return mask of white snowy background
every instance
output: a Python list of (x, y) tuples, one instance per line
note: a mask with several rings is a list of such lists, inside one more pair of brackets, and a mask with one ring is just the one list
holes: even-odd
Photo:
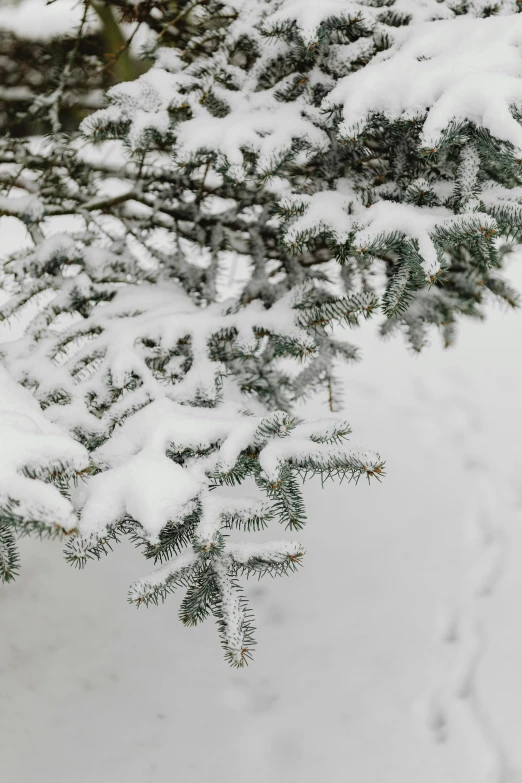
[[(378, 449), (387, 460), (387, 475), (382, 484), (306, 486), (310, 522), (299, 538), (307, 549), (304, 568), (287, 579), (249, 582), (260, 640), (253, 665), (242, 671), (230, 670), (224, 662), (212, 622), (187, 630), (178, 622), (176, 596), (160, 607), (136, 610), (125, 601), (129, 583), (142, 573), (142, 556), (129, 544), (120, 544), (113, 554), (77, 573), (63, 561), (61, 543), (23, 540), (21, 577), (0, 590), (0, 779), (5, 783), (147, 783), (226, 781), (329, 783), (514, 783), (522, 766), (520, 673), (522, 657), (522, 489), (520, 483), (520, 414), (522, 314), (491, 309), (486, 323), (463, 323), (457, 347), (444, 352), (437, 340), (417, 358), (399, 337), (387, 342), (376, 337), (376, 320), (349, 336), (363, 347), (364, 361), (345, 370), (345, 415), (353, 424), (357, 441)], [(0, 243), (2, 256), (23, 240), (13, 219), (0, 219)], [(522, 256), (512, 256), (511, 279), (522, 289)], [(15, 335), (4, 330), (0, 340)]]

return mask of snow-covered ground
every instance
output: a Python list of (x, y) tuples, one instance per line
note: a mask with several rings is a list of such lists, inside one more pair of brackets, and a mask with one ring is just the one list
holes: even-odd
[[(2, 783), (150, 783), (225, 781), (328, 783), (514, 783), (522, 767), (522, 700), (519, 689), (522, 654), (522, 491), (519, 478), (522, 425), (520, 414), (522, 314), (492, 311), (486, 324), (464, 324), (457, 348), (445, 352), (435, 343), (420, 357), (413, 356), (399, 338), (385, 342), (376, 338), (373, 323), (351, 336), (364, 348), (364, 361), (345, 371), (346, 412), (359, 443), (377, 448), (387, 461), (387, 476), (381, 485), (308, 485), (309, 526), (300, 537), (307, 550), (304, 569), (287, 579), (249, 584), (260, 640), (254, 663), (244, 671), (231, 671), (223, 661), (215, 630), (210, 622), (189, 631), (177, 621), (177, 598), (171, 597), (163, 607), (136, 610), (126, 603), (127, 586), (143, 571), (141, 556), (128, 544), (119, 545), (111, 556), (76, 573), (63, 561), (59, 543), (22, 541), (23, 567), (18, 581), (0, 589), (0, 759)], [(5, 218), (0, 223), (2, 253), (20, 241)], [(512, 258), (512, 277), (522, 290), (522, 257)]]

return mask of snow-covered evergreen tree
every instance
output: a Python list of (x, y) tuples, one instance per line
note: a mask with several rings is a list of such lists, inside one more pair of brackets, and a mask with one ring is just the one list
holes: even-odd
[[(190, 626), (213, 613), (230, 663), (243, 666), (254, 642), (249, 611), (239, 583), (241, 574), (285, 574), (302, 561), (303, 549), (297, 542), (237, 543), (233, 530), (256, 531), (274, 519), (297, 531), (305, 522), (300, 477), (379, 478), (384, 469), (380, 456), (349, 447), (349, 424), (332, 416), (315, 423), (296, 419), (293, 406), (313, 393), (324, 394), (332, 413), (339, 408), (337, 362), (357, 359), (357, 349), (332, 331), (335, 325), (351, 326), (380, 311), (382, 332), (404, 331), (415, 351), (424, 347), (430, 328), (439, 328), (449, 346), (460, 314), (481, 318), (490, 297), (515, 305), (518, 297), (502, 276), (503, 258), (522, 232), (522, 19), (517, 2), (410, 0), (202, 0), (84, 1), (78, 30), (61, 41), (61, 67), (21, 111), (6, 104), (3, 120), (15, 130), (0, 142), (0, 215), (14, 216), (26, 225), (34, 246), (8, 257), (1, 272), (10, 298), (0, 311), (4, 320), (25, 312), (25, 337), (0, 346), (7, 371), (0, 390), (1, 423), (9, 448), (0, 461), (0, 568), (4, 579), (11, 579), (18, 564), (15, 533), (70, 531), (66, 557), (78, 566), (105, 553), (121, 535), (128, 535), (160, 568), (131, 586), (132, 603), (157, 602), (182, 585), (181, 621)], [(127, 26), (108, 62), (117, 82), (106, 92), (107, 105), (85, 116), (77, 132), (66, 133), (83, 73), (84, 113), (89, 109), (84, 90), (97, 89), (106, 66), (85, 44), (86, 35), (107, 39), (107, 14), (118, 11)], [(257, 494), (249, 500), (222, 489), (248, 480)], [(132, 42), (142, 31), (143, 63), (133, 72)], [(51, 132), (43, 142), (28, 135), (33, 121)]]

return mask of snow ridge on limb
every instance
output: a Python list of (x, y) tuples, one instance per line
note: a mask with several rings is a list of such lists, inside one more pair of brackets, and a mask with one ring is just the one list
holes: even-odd
[[(297, 367), (316, 355), (328, 330), (335, 324), (355, 324), (360, 316), (368, 317), (376, 306), (375, 298), (370, 295), (351, 297), (318, 296), (313, 288), (299, 287), (289, 292), (270, 308), (265, 310), (258, 300), (243, 306), (237, 303), (214, 303), (201, 310), (173, 281), (159, 281), (154, 284), (111, 286), (106, 296), (95, 293), (81, 320), (40, 338), (42, 323), (55, 323), (70, 300), (69, 291), (79, 292), (72, 284), (58, 291), (28, 324), (26, 337), (3, 346), (2, 350), (16, 376), (34, 389), (34, 394), (45, 407), (50, 418), (67, 426), (81, 438), (103, 437), (120, 420), (150, 401), (168, 398), (181, 402), (214, 404), (221, 394), (223, 384), (237, 396), (246, 395), (254, 405), (256, 398), (288, 407), (300, 391), (292, 377), (270, 365), (278, 358), (292, 359)], [(11, 318), (14, 305), (10, 300), (4, 308), (5, 318)], [(98, 296), (104, 307), (95, 307)]]
[(423, 148), (438, 148), (448, 127), (468, 122), (486, 129), (497, 139), (512, 144), (517, 155), (522, 148), (522, 129), (510, 110), (511, 106), (519, 104), (522, 98), (522, 67), (520, 63), (520, 49), (522, 45), (522, 16), (518, 15), (471, 19), (467, 16), (400, 28), (394, 31), (392, 46), (380, 53), (364, 68), (339, 80), (324, 102), (326, 108), (342, 106), (342, 121), (339, 127), (340, 137), (347, 139), (359, 136), (373, 116), (381, 115), (392, 121), (401, 119), (406, 121), (421, 120), (422, 130), (419, 141)]
[(87, 450), (45, 418), (36, 401), (27, 390), (15, 383), (2, 366), (0, 366), (0, 438), (2, 446), (0, 453), (0, 577), (4, 582), (13, 579), (18, 569), (18, 553), (15, 541), (17, 536), (35, 532), (41, 535), (55, 535), (73, 532), (79, 522), (68, 497), (67, 486), (69, 482), (75, 482), (90, 465)]
[[(345, 443), (349, 429), (346, 422), (329, 419), (303, 425), (283, 411), (257, 417), (229, 403), (201, 409), (165, 399), (151, 403), (127, 418), (106, 443), (90, 454), (97, 474), (88, 478), (71, 497), (79, 515), (80, 535), (69, 541), (67, 559), (80, 567), (89, 559), (101, 557), (124, 533), (144, 548), (146, 557), (166, 562), (150, 576), (138, 580), (130, 589), (129, 600), (139, 606), (165, 600), (168, 594), (181, 587), (186, 589), (179, 615), (185, 625), (193, 625), (212, 615), (216, 618), (227, 660), (236, 667), (248, 663), (254, 643), (252, 616), (238, 581), (238, 576), (284, 575), (296, 570), (305, 553), (300, 544), (285, 539), (260, 545), (230, 542), (230, 529), (260, 530), (275, 518), (288, 529), (299, 529), (307, 522), (298, 479), (302, 473), (358, 480), (362, 476), (380, 478), (384, 465), (378, 454), (360, 454)], [(250, 477), (254, 479), (260, 496), (235, 500), (219, 492), (219, 487), (238, 485)]]

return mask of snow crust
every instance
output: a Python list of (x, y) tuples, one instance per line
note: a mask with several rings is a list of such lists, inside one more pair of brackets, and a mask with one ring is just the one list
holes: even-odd
[(325, 107), (342, 106), (344, 119), (340, 129), (341, 136), (348, 137), (359, 135), (372, 114), (379, 113), (390, 119), (410, 119), (426, 117), (423, 125), (422, 142), (426, 147), (437, 147), (445, 130), (453, 123), (471, 122), (490, 131), (493, 136), (513, 144), (517, 153), (522, 152), (522, 130), (509, 109), (522, 100), (522, 17), (517, 15), (471, 19), (467, 16), (398, 28), (393, 31), (393, 46), (378, 55), (364, 68), (341, 79), (325, 99)]
[[(55, 389), (67, 392), (77, 404), (69, 409), (59, 405), (50, 406), (48, 415), (74, 428), (99, 431), (100, 421), (89, 412), (86, 406), (85, 395), (95, 394), (102, 398), (107, 394), (107, 382), (123, 388), (131, 372), (141, 378), (142, 384), (137, 390), (128, 392), (121, 401), (124, 410), (142, 406), (144, 401), (169, 398), (184, 402), (192, 400), (198, 392), (214, 396), (216, 378), (222, 370), (221, 365), (208, 357), (208, 341), (212, 335), (224, 329), (236, 329), (238, 344), (254, 349), (256, 341), (252, 330), (261, 329), (296, 340), (304, 341), (303, 331), (297, 324), (297, 313), (290, 307), (297, 292), (289, 292), (267, 311), (258, 300), (237, 312), (227, 313), (224, 304), (215, 303), (202, 310), (175, 283), (166, 282), (153, 285), (146, 284), (117, 287), (114, 299), (93, 311), (92, 315), (61, 331), (58, 337), (41, 341), (35, 346), (28, 337), (5, 346), (15, 374), (22, 379), (26, 374), (33, 378), (42, 397)], [(162, 346), (164, 350), (174, 349), (180, 340), (190, 336), (192, 364), (189, 370), (173, 385), (160, 382), (145, 361), (148, 354), (143, 342), (149, 339)], [(82, 282), (82, 276), (71, 278), (69, 287), (65, 286), (48, 305), (50, 313), (58, 309), (63, 297)], [(28, 333), (39, 326), (37, 320), (34, 326), (29, 325)]]
[(235, 562), (246, 565), (250, 561), (256, 558), (260, 558), (267, 561), (276, 562), (282, 562), (290, 555), (296, 557), (302, 552), (302, 547), (298, 543), (290, 541), (275, 541), (261, 544), (246, 542), (228, 545), (228, 550)]
[(85, 469), (89, 463), (87, 450), (58, 427), (50, 422), (42, 413), (38, 403), (27, 390), (15, 383), (2, 366), (0, 367), (0, 504), (8, 517), (11, 512), (23, 521), (40, 523), (52, 529), (59, 527), (67, 531), (77, 527), (77, 518), (70, 502), (59, 492), (58, 488), (42, 480), (54, 472), (74, 474)]
[(304, 41), (308, 44), (313, 43), (317, 36), (318, 28), (325, 22), (332, 18), (360, 18), (362, 23), (376, 17), (377, 13), (376, 9), (363, 2), (354, 2), (350, 0), (325, 0), (320, 3), (302, 2), (302, 0), (284, 0), (275, 11), (267, 16), (263, 25), (268, 29), (282, 23), (295, 23)]
[[(195, 408), (165, 398), (151, 403), (125, 420), (106, 443), (92, 453), (92, 461), (106, 470), (87, 480), (74, 498), (81, 511), (80, 526), (82, 533), (102, 535), (108, 527), (129, 516), (138, 521), (150, 540), (156, 540), (161, 529), (170, 521), (181, 519), (187, 502), (199, 498), (203, 508), (197, 534), (201, 541), (210, 544), (222, 525), (221, 514), (239, 512), (244, 516), (254, 516), (260, 511), (259, 500), (242, 501), (236, 509), (233, 501), (216, 491), (208, 493), (209, 477), (215, 471), (229, 472), (247, 448), (260, 444), (259, 461), (267, 478), (276, 482), (286, 461), (301, 466), (311, 457), (325, 468), (334, 460), (347, 461), (351, 459), (371, 465), (379, 463), (379, 455), (359, 452), (347, 445), (339, 446), (317, 442), (304, 435), (307, 430), (312, 434), (326, 425), (334, 427), (333, 420), (307, 423), (304, 431), (260, 441), (260, 431), (267, 417), (245, 416), (241, 406), (225, 403), (213, 408)], [(207, 449), (214, 444), (219, 447), (206, 457), (192, 459), (183, 467), (174, 463), (167, 455), (168, 449), (197, 451)]]
[(13, 213), (29, 223), (34, 223), (42, 219), (44, 212), (44, 205), (36, 196), (30, 195), (14, 197), (0, 196), (0, 215), (5, 212)]
[(197, 558), (196, 554), (191, 551), (186, 551), (163, 566), (157, 569), (148, 576), (135, 581), (131, 589), (131, 595), (141, 596), (144, 592), (153, 590), (162, 586), (170, 579), (186, 570), (190, 569), (196, 562)]
[[(450, 209), (443, 207), (418, 207), (414, 205), (397, 203), (390, 201), (381, 201), (365, 207), (357, 203), (355, 193), (351, 196), (345, 193), (341, 183), (340, 191), (324, 191), (308, 196), (291, 196), (284, 199), (281, 203), (283, 209), (298, 205), (304, 207), (303, 214), (294, 219), (286, 232), (285, 239), (290, 245), (299, 241), (299, 237), (315, 233), (329, 232), (339, 244), (347, 243), (353, 232), (353, 244), (355, 251), (364, 252), (374, 241), (398, 232), (411, 239), (416, 240), (422, 260), (422, 266), (428, 279), (440, 270), (440, 262), (435, 245), (431, 236), (439, 226), (449, 227), (453, 224), (458, 224), (459, 219)], [(489, 216), (482, 216), (488, 224), (495, 225)]]

